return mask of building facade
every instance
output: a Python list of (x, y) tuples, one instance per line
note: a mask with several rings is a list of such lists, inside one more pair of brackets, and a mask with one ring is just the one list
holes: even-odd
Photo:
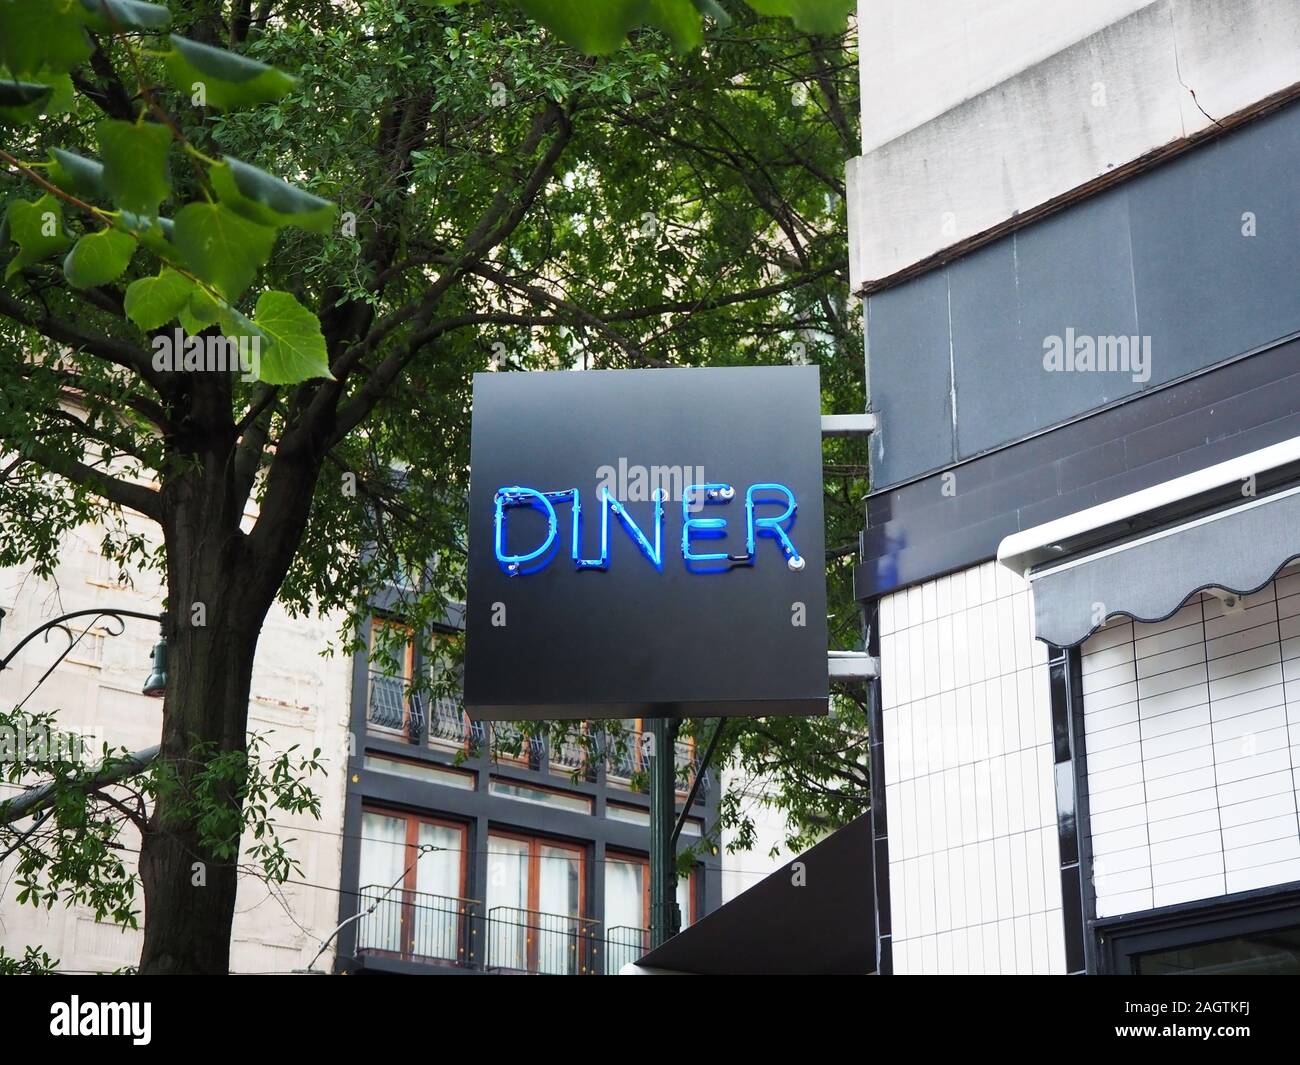
[[(615, 737), (590, 722), (590, 742), (526, 738), (510, 724), (471, 722), (456, 699), (407, 694), (411, 677), (428, 668), (428, 641), (410, 640), (403, 677), (375, 668), (378, 655), (357, 654), (351, 682), (351, 733), (357, 738), (347, 772), (336, 971), (399, 973), (539, 973), (559, 975), (614, 974), (649, 948), (649, 808), (640, 720), (625, 721)], [(687, 875), (679, 877), (677, 899), (684, 928), (721, 904), (722, 862), (717, 845), (703, 843), (719, 812), (717, 775), (705, 772), (682, 830), (681, 845), (699, 852)], [(681, 805), (700, 762), (693, 741), (677, 741)], [(402, 624), (392, 601), (381, 599), (370, 623), (372, 648), (377, 626)], [(458, 610), (431, 639), (454, 638), (461, 622)]]
[(1091, 4), (1005, 0), (975, 6), (946, 2), (860, 4), (864, 151), (848, 168), (853, 287), (864, 301), (869, 396), (878, 419), (857, 589), (881, 663), (873, 719), (873, 828), (879, 973), (1300, 972), (1300, 694), (1300, 524), (1294, 519), (1300, 436), (1300, 219), (1300, 9), (1285, 0), (1107, 0)]

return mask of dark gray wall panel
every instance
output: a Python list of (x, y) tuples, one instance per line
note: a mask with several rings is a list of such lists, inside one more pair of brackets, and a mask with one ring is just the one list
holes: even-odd
[(1123, 197), (1099, 197), (1011, 236), (981, 254), (953, 263), (948, 269), (951, 290), (959, 457), (968, 457), (1067, 418), (1081, 410), (1097, 408), (1141, 389), (1127, 374), (1087, 372), (1049, 372), (1044, 369), (1044, 341), (1047, 336), (1065, 337), (1068, 328), (1078, 335), (1131, 336), (1138, 332), (1133, 300), (1127, 205)]
[(1000, 540), (1010, 534), (1300, 435), (1300, 338), (1295, 338), (967, 461), (945, 471), (875, 492), (867, 500), (868, 527), (861, 536), (861, 562), (854, 577), (857, 598), (868, 599), (994, 558)]
[(898, 412), (888, 431), (873, 435), (872, 442), (872, 469), (910, 468), (917, 463), (922, 470), (951, 464), (955, 457), (951, 394), (947, 277), (939, 270), (897, 290), (883, 292), (869, 301), (867, 312), (870, 376), (873, 408)]
[[(1232, 354), (1258, 347), (1296, 329), (1300, 294), (1300, 202), (1295, 195), (1295, 176), (1300, 167), (1300, 123), (1293, 109), (1173, 161), (1129, 187), (1136, 300), (1142, 331), (1154, 337), (1153, 361), (1160, 380), (1171, 380)], [(1255, 215), (1256, 236), (1243, 235), (1244, 213)]]
[[(1294, 196), (1295, 174), (1300, 171), (1300, 108), (1299, 103), (1276, 112), (910, 282), (869, 297), (866, 314), (871, 406), (882, 418), (872, 446), (873, 488), (884, 489), (963, 461), (1272, 343), (1300, 329), (1300, 197)], [(1128, 372), (1048, 372), (1043, 369), (1044, 339), (1064, 335), (1068, 327), (1078, 335), (1151, 337), (1151, 379), (1137, 382)], [(1255, 216), (1256, 236), (1244, 236), (1243, 213)], [(948, 394), (955, 384), (955, 419)]]

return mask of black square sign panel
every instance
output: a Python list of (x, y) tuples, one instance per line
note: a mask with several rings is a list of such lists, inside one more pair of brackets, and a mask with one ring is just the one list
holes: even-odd
[(819, 375), (816, 366), (478, 374), (474, 382), (470, 499), (465, 703), (474, 719), (559, 719), (806, 714), (826, 713), (828, 692), (825, 565)]

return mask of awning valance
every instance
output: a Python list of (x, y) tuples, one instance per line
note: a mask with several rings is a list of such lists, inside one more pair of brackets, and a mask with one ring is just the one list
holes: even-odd
[(1193, 594), (1212, 589), (1241, 597), (1259, 590), (1300, 554), (1300, 488), (1295, 481), (1295, 465), (1300, 459), (1300, 440), (1291, 440), (1007, 537), (999, 548), (999, 561), (1032, 581), (1037, 638), (1063, 648), (1081, 643), (1109, 618), (1120, 614), (1147, 623), (1170, 617)]

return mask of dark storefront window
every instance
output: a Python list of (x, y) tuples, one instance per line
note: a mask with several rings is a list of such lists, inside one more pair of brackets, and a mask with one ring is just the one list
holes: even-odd
[(1137, 973), (1143, 975), (1271, 974), (1300, 974), (1300, 927), (1198, 944), (1135, 956), (1134, 962)]
[(1235, 895), (1193, 904), (1168, 907), (1142, 914), (1095, 922), (1102, 972), (1144, 975), (1206, 975), (1217, 974), (1300, 975), (1300, 890), (1292, 886)]

